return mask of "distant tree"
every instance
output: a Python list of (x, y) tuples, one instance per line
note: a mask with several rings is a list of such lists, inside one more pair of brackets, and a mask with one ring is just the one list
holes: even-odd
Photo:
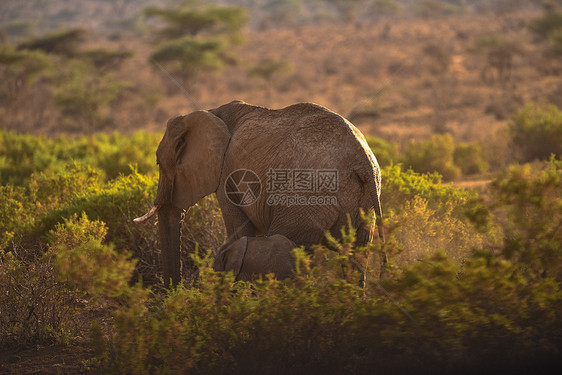
[(421, 1), (417, 1), (413, 7), (414, 12), (424, 17), (431, 17), (436, 15), (445, 14), (452, 14), (461, 12), (464, 8), (463, 2), (460, 0), (423, 0)]
[(11, 37), (19, 38), (20, 37), (27, 37), (31, 35), (35, 32), (35, 24), (29, 21), (20, 19), (17, 19), (10, 22), (1, 28), (1, 30)]
[(367, 0), (322, 0), (335, 8), (337, 12), (342, 18), (345, 21), (352, 21), (356, 19), (363, 8), (363, 11), (368, 4)]
[(156, 32), (159, 40), (168, 40), (180, 38), (187, 36), (194, 37), (198, 35), (216, 35), (228, 36), (232, 42), (240, 42), (242, 38), (240, 32), (247, 22), (247, 14), (245, 9), (237, 7), (212, 6), (205, 6), (198, 4), (182, 8), (160, 8), (152, 7), (145, 9), (144, 14), (148, 17), (158, 17), (164, 22), (164, 26)]
[(85, 133), (98, 131), (111, 124), (109, 110), (123, 95), (125, 91), (133, 87), (133, 83), (117, 79), (112, 73), (100, 74), (95, 72), (93, 67), (86, 61), (72, 60), (67, 63), (64, 72), (57, 78), (58, 82), (54, 91), (54, 102), (64, 116), (64, 127), (69, 130)]
[(527, 104), (524, 109), (520, 110), (513, 118), (509, 128), (513, 143), (515, 156), (519, 161), (524, 162), (532, 161), (537, 159), (542, 160), (548, 160), (553, 153), (559, 157), (562, 155), (562, 112), (555, 105), (541, 105)]
[(100, 0), (111, 4), (115, 13), (116, 16), (121, 17), (125, 16), (128, 6), (138, 0)]
[(562, 56), (562, 28), (553, 32), (549, 35), (550, 45), (546, 50), (546, 54), (549, 55), (556, 57)]
[(294, 27), (301, 21), (302, 15), (305, 11), (305, 6), (301, 0), (274, 0), (265, 4), (265, 10), (269, 15), (267, 22), (271, 21), (273, 24), (277, 24)]
[(546, 56), (554, 57), (558, 57), (562, 55), (562, 12), (560, 11), (549, 10), (544, 16), (532, 20), (529, 25), (529, 29), (542, 41), (547, 40), (547, 45), (544, 51)]
[(484, 66), (481, 72), (481, 79), (488, 83), (492, 83), (496, 81), (501, 82), (505, 82), (511, 78), (512, 63), (514, 55), (520, 53), (522, 49), (519, 43), (506, 39), (500, 36), (487, 36), (477, 40), (469, 52), (484, 54), (486, 59)]
[(248, 75), (252, 77), (260, 77), (266, 81), (270, 81), (276, 74), (290, 73), (293, 69), (292, 65), (288, 62), (284, 61), (272, 60), (267, 60), (253, 67), (248, 71)]
[(182, 84), (186, 87), (192, 84), (192, 79), (199, 73), (203, 71), (219, 70), (223, 65), (223, 58), (222, 54), (224, 49), (225, 43), (223, 39), (215, 38), (207, 38), (201, 39), (189, 37), (184, 37), (163, 44), (154, 51), (151, 55), (151, 59), (155, 62), (164, 64), (181, 78)]
[(9, 45), (5, 44), (0, 46), (0, 98), (0, 102), (14, 110), (18, 110), (19, 106), (14, 105), (24, 94), (36, 78), (52, 64), (49, 60), (41, 51), (19, 51)]
[(401, 10), (401, 5), (395, 0), (373, 0), (371, 6), (371, 12), (377, 15), (392, 15), (397, 13)]
[(18, 46), (18, 50), (39, 50), (48, 53), (57, 54), (67, 56), (73, 56), (76, 54), (78, 46), (85, 40), (86, 30), (79, 28), (74, 28), (67, 30), (61, 31), (49, 34), (43, 37), (33, 39), (30, 41), (22, 43)]
[(118, 66), (126, 59), (131, 57), (133, 55), (133, 51), (121, 50), (116, 51), (104, 49), (94, 49), (92, 50), (87, 50), (80, 53), (80, 57), (84, 58), (91, 61), (95, 67), (99, 70), (104, 70), (116, 68)]
[(461, 168), (462, 175), (471, 175), (484, 173), (488, 171), (489, 165), (485, 159), (480, 144), (457, 143), (455, 147), (453, 155), (454, 164)]
[(496, 14), (503, 14), (507, 12), (515, 11), (531, 5), (537, 2), (536, 0), (471, 0), (469, 2), (473, 8), (477, 11), (482, 12), (490, 12)]
[(529, 27), (531, 31), (541, 39), (548, 39), (552, 33), (562, 29), (562, 12), (558, 11), (550, 12), (543, 16), (535, 19), (530, 22)]
[(199, 72), (220, 69), (230, 58), (226, 47), (230, 44), (236, 44), (242, 41), (241, 31), (247, 21), (247, 15), (245, 10), (237, 7), (207, 6), (200, 2), (196, 1), (178, 8), (147, 8), (143, 13), (148, 17), (157, 17), (163, 22), (163, 26), (156, 31), (158, 46), (150, 56), (152, 62), (163, 65), (174, 73), (178, 75), (184, 85), (190, 85)]

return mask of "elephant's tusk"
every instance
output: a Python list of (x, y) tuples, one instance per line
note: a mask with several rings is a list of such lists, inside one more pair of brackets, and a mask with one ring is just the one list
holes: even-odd
[(150, 211), (143, 216), (136, 218), (133, 221), (136, 223), (140, 223), (145, 221), (149, 219), (159, 210), (160, 206), (153, 206)]

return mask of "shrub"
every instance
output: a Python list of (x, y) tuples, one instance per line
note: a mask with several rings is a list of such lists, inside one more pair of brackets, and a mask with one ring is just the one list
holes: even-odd
[[(345, 228), (339, 241), (329, 237), (330, 249), (320, 245), (307, 254), (302, 248), (294, 250), (296, 276), (282, 282), (266, 276), (254, 283), (235, 282), (233, 274), (212, 271), (212, 249), (225, 238), (216, 197), (206, 198), (185, 214), (183, 243), (198, 270), (189, 281), (171, 291), (160, 290), (155, 280), (155, 224), (131, 225), (130, 220), (150, 207), (156, 188), (156, 178), (133, 171), (109, 180), (104, 172), (84, 166), (85, 160), (99, 161), (101, 157), (89, 151), (90, 143), (102, 147), (91, 137), (61, 147), (62, 141), (38, 142), (38, 155), (56, 150), (48, 160), (37, 156), (46, 169), (39, 173), (34, 157), (19, 159), (31, 175), (19, 175), (22, 186), (2, 185), (0, 191), (0, 218), (8, 223), (9, 252), (5, 247), (0, 253), (0, 344), (12, 346), (69, 341), (78, 334), (83, 336), (93, 308), (103, 309), (104, 318), (94, 317), (91, 341), (103, 373), (347, 373), (366, 374), (376, 370), (391, 373), (476, 371), (484, 369), (508, 372), (552, 364), (562, 351), (561, 235), (562, 215), (562, 161), (554, 159), (547, 163), (512, 167), (494, 180), (489, 194), (479, 199), (476, 193), (442, 184), (438, 173), (423, 175), (395, 164), (384, 168), (382, 197), (388, 240), (356, 248), (354, 228)], [(390, 265), (380, 280), (381, 255), (388, 255)], [(80, 154), (75, 163), (63, 169), (61, 159)], [(467, 212), (483, 233), (473, 230), (464, 217)], [(156, 290), (131, 283), (139, 277)], [(96, 141), (121, 142), (117, 135)], [(15, 142), (33, 143), (32, 138), (14, 138)], [(33, 247), (26, 246), (26, 236), (34, 240)]]
[(13, 132), (0, 131), (0, 182), (4, 185), (24, 185), (33, 172), (44, 170), (55, 163), (55, 157), (47, 151), (52, 141), (42, 137), (36, 137), (29, 135), (19, 135)]
[(552, 32), (562, 29), (562, 12), (549, 12), (543, 16), (535, 19), (529, 24), (529, 28), (538, 36), (543, 39), (547, 39)]
[(37, 344), (67, 343), (71, 341), (75, 330), (74, 317), (77, 312), (78, 302), (82, 294), (69, 289), (58, 280), (54, 267), (54, 258), (48, 254), (33, 260), (22, 260), (13, 252), (0, 252), (0, 316), (0, 344), (3, 348), (27, 346)]
[(20, 134), (0, 130), (0, 183), (6, 185), (27, 186), (30, 182), (31, 176), (40, 174), (51, 175), (64, 172), (68, 164), (75, 163), (97, 169), (102, 176), (104, 180), (117, 178), (121, 174), (130, 174), (132, 165), (141, 173), (156, 173), (156, 166), (154, 152), (162, 135), (139, 131), (129, 136), (125, 136), (116, 132), (109, 135), (101, 134), (76, 139), (60, 138), (56, 139)]
[(181, 240), (182, 252), (181, 256), (183, 277), (189, 280), (194, 277), (196, 270), (192, 257), (199, 247), (205, 251), (210, 250), (217, 250), (227, 239), (226, 231), (218, 201), (215, 194), (205, 197), (192, 207), (184, 214), (182, 226)]
[(447, 134), (441, 135), (436, 133), (430, 140), (422, 141), (411, 140), (404, 152), (404, 165), (411, 167), (416, 171), (421, 173), (434, 172), (439, 172), (445, 180), (453, 180), (460, 177), (460, 168), (454, 164), (453, 155), (455, 148), (455, 144), (451, 135)]
[(453, 155), (454, 164), (460, 167), (463, 175), (468, 175), (481, 174), (487, 172), (489, 168), (489, 165), (485, 159), (480, 145), (474, 144), (458, 143), (455, 147)]
[(474, 254), (460, 266), (440, 253), (413, 265), (405, 266), (401, 276), (381, 282), (369, 276), (363, 288), (358, 282), (361, 278), (360, 255), (377, 254), (380, 249), (375, 244), (361, 250), (353, 247), (354, 233), (350, 231), (334, 252), (318, 246), (313, 255), (306, 255), (301, 248), (294, 251), (298, 270), (295, 278), (282, 282), (269, 278), (253, 283), (235, 282), (233, 274), (212, 272), (210, 255), (193, 257), (200, 270), (196, 286), (178, 288), (163, 297), (128, 305), (115, 311), (115, 330), (109, 341), (100, 345), (104, 368), (115, 372), (156, 373), (267, 373), (275, 374), (310, 373), (371, 373), (374, 367), (382, 372), (407, 373), (423, 368), (429, 372), (472, 371), (486, 367), (495, 370), (512, 371), (523, 366), (544, 365), (545, 360), (559, 353), (561, 296), (558, 283), (550, 278), (531, 277), (518, 272), (519, 265), (497, 256)]
[(429, 44), (423, 47), (423, 53), (428, 56), (431, 60), (431, 66), (430, 71), (434, 74), (438, 74), (446, 72), (449, 68), (452, 58), (450, 54), (446, 49), (441, 46), (437, 44)]
[(92, 185), (55, 209), (50, 210), (37, 220), (32, 237), (42, 236), (55, 227), (55, 225), (76, 214), (86, 213), (89, 218), (105, 222), (108, 226), (107, 239), (121, 248), (135, 248), (136, 236), (135, 226), (131, 219), (142, 215), (152, 204), (156, 188), (156, 179), (142, 175), (135, 171), (131, 175), (123, 176), (104, 185)]
[(39, 212), (43, 212), (56, 208), (72, 199), (91, 186), (97, 186), (102, 183), (102, 173), (98, 170), (90, 168), (74, 162), (64, 168), (62, 172), (55, 172), (51, 170), (37, 174), (32, 174), (29, 186), (29, 197), (34, 203)]
[(551, 45), (547, 48), (546, 53), (547, 55), (554, 56), (561, 56), (562, 54), (562, 28), (560, 28), (550, 34), (549, 38), (551, 42)]
[(56, 259), (55, 263), (59, 276), (79, 289), (92, 295), (113, 298), (121, 297), (128, 289), (128, 283), (132, 277), (136, 262), (129, 260), (130, 253), (117, 253), (113, 247), (102, 243), (107, 232), (105, 224), (99, 221), (90, 221), (84, 213), (81, 217), (74, 215), (68, 219), (62, 224), (58, 224), (51, 233), (51, 241), (50, 250)]
[(513, 118), (509, 126), (514, 150), (514, 155), (517, 160), (524, 162), (531, 161), (537, 159), (544, 160), (548, 160), (552, 154), (558, 155), (562, 155), (562, 113), (555, 105), (543, 105), (527, 104), (524, 109), (520, 110)]
[(7, 248), (10, 243), (17, 240), (14, 236), (18, 232), (24, 231), (32, 226), (35, 218), (32, 214), (33, 204), (28, 197), (26, 189), (21, 187), (5, 186), (0, 186), (0, 221), (2, 224), (0, 234), (0, 250)]
[(376, 158), (378, 162), (381, 167), (385, 167), (390, 165), (393, 163), (397, 163), (400, 159), (400, 155), (396, 144), (392, 144), (380, 138), (368, 136), (366, 138), (368, 144)]
[(385, 225), (394, 229), (394, 236), (401, 250), (399, 255), (394, 258), (395, 266), (402, 266), (410, 262), (417, 261), (438, 252), (445, 252), (450, 258), (460, 262), (469, 254), (473, 248), (481, 246), (486, 236), (474, 232), (471, 225), (466, 216), (468, 212), (478, 211), (478, 205), (476, 193), (446, 185), (442, 185), (440, 176), (436, 173), (432, 174), (421, 175), (411, 170), (401, 171), (401, 166), (392, 166), (382, 170), (383, 187), (381, 199), (383, 207), (383, 213), (386, 213)]
[(544, 167), (538, 167), (527, 164), (522, 166), (512, 166), (498, 176), (491, 185), (491, 194), (493, 198), (491, 208), (497, 211), (496, 217), (500, 218), (505, 217), (499, 224), (503, 232), (503, 243), (499, 249), (502, 256), (524, 266), (525, 271), (529, 273), (534, 277), (552, 277), (562, 281), (562, 266), (559, 261), (562, 257), (562, 234), (560, 230), (562, 226), (562, 160), (552, 159)]
[[(437, 173), (425, 174), (421, 174), (410, 169), (405, 171), (403, 170), (401, 165), (393, 165), (382, 169), (382, 174), (383, 186), (381, 195), (381, 199), (383, 206), (388, 207), (398, 213), (403, 213), (406, 202), (418, 197), (428, 201), (428, 208), (436, 210), (440, 214), (448, 213), (447, 209), (443, 209), (443, 205), (449, 202), (458, 208), (462, 207), (467, 201), (473, 197), (475, 193), (451, 186), (442, 184), (441, 176)], [(462, 212), (457, 209), (454, 215), (462, 215)]]

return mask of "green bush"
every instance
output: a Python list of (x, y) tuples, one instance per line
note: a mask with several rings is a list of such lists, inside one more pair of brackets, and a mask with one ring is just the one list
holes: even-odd
[(56, 259), (56, 267), (60, 278), (74, 285), (80, 290), (87, 292), (91, 295), (113, 298), (121, 297), (128, 288), (128, 283), (132, 277), (136, 261), (129, 261), (130, 253), (117, 253), (113, 247), (103, 244), (107, 231), (105, 224), (99, 221), (92, 221), (84, 214), (80, 217), (74, 215), (57, 226), (51, 233), (51, 241), (50, 250)]
[(400, 165), (382, 169), (383, 188), (381, 198), (386, 219), (386, 225), (395, 229), (394, 235), (402, 250), (398, 256), (393, 259), (395, 266), (401, 266), (412, 261), (416, 261), (440, 251), (459, 262), (469, 255), (472, 249), (482, 245), (485, 236), (475, 233), (466, 215), (471, 212), (478, 212), (477, 193), (441, 184), (441, 178), (437, 173), (421, 175), (411, 170), (402, 171)]
[(0, 129), (0, 182), (4, 185), (24, 185), (29, 179), (32, 173), (44, 170), (48, 167), (54, 165), (56, 159), (49, 149), (52, 145), (52, 141), (42, 137), (37, 137), (29, 135), (20, 135), (14, 132), (7, 132)]
[(131, 164), (141, 173), (156, 174), (155, 150), (162, 136), (140, 131), (129, 136), (125, 136), (116, 132), (109, 135), (103, 133), (75, 139), (61, 138), (52, 139), (22, 134), (0, 130), (0, 183), (6, 185), (27, 186), (30, 182), (31, 176), (43, 173), (48, 175), (62, 172), (70, 164), (75, 163), (96, 169), (102, 174), (104, 180), (113, 179), (122, 174), (131, 174)]
[(134, 249), (136, 244), (140, 239), (136, 237), (141, 234), (136, 229), (143, 230), (131, 220), (145, 213), (152, 205), (156, 190), (157, 179), (134, 173), (127, 176), (123, 176), (103, 185), (93, 185), (73, 196), (74, 197), (55, 208), (48, 211), (37, 219), (33, 231), (27, 234), (34, 239), (43, 236), (60, 223), (76, 214), (86, 213), (89, 218), (102, 221), (108, 225), (107, 240), (112, 242), (121, 249)]
[(109, 341), (100, 345), (105, 370), (121, 373), (269, 373), (273, 374), (320, 373), (372, 373), (373, 367), (382, 372), (409, 373), (423, 368), (429, 372), (474, 371), (484, 369), (511, 371), (525, 365), (542, 364), (545, 359), (560, 354), (560, 309), (562, 300), (557, 280), (521, 273), (521, 264), (495, 255), (476, 253), (459, 265), (440, 253), (413, 265), (405, 266), (400, 276), (385, 280), (381, 285), (375, 277), (367, 277), (364, 288), (358, 281), (371, 272), (360, 260), (385, 250), (376, 244), (359, 250), (352, 246), (353, 234), (349, 233), (336, 252), (318, 246), (313, 255), (306, 255), (301, 248), (294, 251), (298, 270), (295, 278), (282, 282), (267, 278), (255, 283), (235, 282), (233, 274), (212, 272), (210, 255), (194, 258), (200, 270), (196, 286), (178, 288), (164, 297), (128, 305), (115, 311), (115, 330)]
[(546, 53), (547, 55), (554, 56), (561, 56), (562, 54), (562, 28), (561, 28), (549, 34), (549, 40), (551, 41), (551, 45), (547, 48)]
[(2, 222), (0, 234), (0, 250), (4, 249), (13, 241), (18, 241), (14, 237), (16, 233), (31, 227), (34, 222), (34, 216), (30, 215), (34, 207), (30, 199), (25, 188), (9, 186), (0, 186), (0, 224)]
[(445, 180), (454, 180), (460, 177), (461, 172), (459, 167), (454, 164), (453, 156), (455, 148), (455, 143), (451, 135), (447, 134), (441, 135), (436, 133), (430, 140), (420, 141), (411, 140), (404, 152), (404, 165), (412, 168), (416, 171), (421, 173), (434, 172), (439, 172)]
[(410, 167), (417, 172), (424, 173), (438, 172), (447, 181), (458, 179), (461, 175), (465, 176), (486, 173), (490, 167), (480, 145), (475, 143), (456, 143), (450, 134), (437, 134), (426, 140), (411, 140), (404, 150), (404, 156), (400, 159), (406, 167)]
[(541, 17), (535, 19), (529, 24), (529, 28), (538, 36), (541, 38), (546, 39), (548, 38), (550, 34), (558, 30), (562, 29), (562, 12), (550, 12), (545, 15)]
[[(157, 275), (156, 227), (154, 223), (132, 224), (131, 219), (151, 207), (157, 182), (146, 152), (154, 153), (151, 135), (126, 138), (119, 135), (51, 140), (0, 132), (0, 139), (11, 139), (7, 153), (0, 149), (3, 162), (0, 210), (2, 248), (0, 258), (0, 344), (9, 347), (47, 343), (67, 343), (91, 326), (92, 346), (98, 357), (96, 371), (106, 373), (286, 373), (366, 374), (376, 370), (385, 373), (440, 372), (513, 371), (547, 365), (562, 353), (562, 256), (562, 161), (554, 159), (547, 163), (512, 167), (495, 178), (485, 196), (441, 183), (440, 174), (421, 174), (394, 164), (382, 169), (382, 198), (387, 241), (356, 248), (354, 228), (343, 229), (341, 241), (329, 239), (331, 250), (319, 245), (308, 254), (302, 249), (293, 250), (297, 268), (295, 277), (281, 282), (267, 276), (255, 283), (235, 282), (233, 274), (212, 271), (212, 252), (224, 241), (224, 230), (216, 197), (207, 197), (185, 214), (183, 232), (184, 261), (198, 268), (182, 286), (165, 292)], [(133, 169), (124, 173), (101, 166), (106, 152), (116, 160), (122, 143), (139, 148), (126, 159), (147, 169), (146, 176)], [(390, 259), (381, 280), (381, 258), (384, 254)]]
[(385, 167), (390, 165), (393, 163), (397, 163), (400, 159), (400, 155), (396, 144), (392, 144), (380, 138), (368, 136), (367, 135), (366, 140), (381, 167)]
[(509, 126), (515, 158), (522, 162), (532, 161), (537, 159), (542, 160), (548, 160), (552, 154), (557, 155), (562, 155), (562, 113), (555, 105), (537, 105), (529, 103), (514, 116)]
[(460, 167), (463, 175), (468, 176), (468, 175), (481, 174), (487, 172), (489, 168), (489, 164), (485, 159), (480, 145), (474, 144), (458, 143), (455, 147), (453, 155), (454, 164)]
[(525, 271), (535, 277), (552, 277), (559, 281), (562, 281), (562, 233), (560, 229), (562, 225), (562, 160), (551, 159), (545, 166), (539, 167), (532, 165), (514, 166), (501, 173), (498, 178), (494, 180), (491, 186), (491, 194), (493, 198), (491, 208), (497, 211), (496, 217), (504, 217), (508, 219), (499, 223), (502, 229), (504, 241), (500, 248), (501, 255), (506, 258), (525, 266)]

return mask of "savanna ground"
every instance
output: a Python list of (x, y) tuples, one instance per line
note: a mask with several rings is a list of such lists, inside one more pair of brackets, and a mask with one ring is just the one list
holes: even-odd
[[(2, 183), (0, 277), (2, 296), (0, 373), (71, 373), (106, 371), (138, 373), (181, 372), (207, 373), (242, 372), (297, 373), (303, 369), (366, 374), (371, 368), (410, 371), (434, 362), (436, 371), (464, 369), (475, 372), (492, 361), (499, 370), (529, 366), (529, 371), (545, 370), (561, 352), (561, 336), (561, 161), (539, 155), (535, 149), (513, 152), (518, 140), (510, 128), (543, 121), (553, 132), (537, 135), (538, 148), (560, 136), (562, 96), (562, 61), (544, 52), (549, 45), (529, 29), (529, 24), (544, 13), (535, 8), (497, 14), (458, 14), (432, 17), (390, 16), (363, 22), (246, 29), (245, 43), (231, 48), (236, 51), (220, 71), (202, 72), (178, 84), (148, 60), (154, 45), (149, 31), (89, 32), (78, 50), (134, 51), (121, 62), (99, 68), (82, 64), (80, 55), (54, 58), (37, 80), (29, 71), (3, 67), (0, 172)], [(390, 241), (363, 249), (354, 249), (351, 234), (336, 246), (338, 258), (320, 248), (313, 254), (295, 253), (301, 269), (295, 280), (282, 285), (267, 279), (258, 285), (234, 284), (231, 277), (213, 273), (208, 267), (207, 249), (216, 250), (225, 237), (216, 200), (207, 197), (185, 216), (183, 239), (185, 265), (191, 263), (189, 254), (199, 249), (200, 274), (194, 276), (185, 266), (186, 286), (166, 295), (158, 271), (156, 227), (136, 226), (129, 221), (149, 208), (158, 179), (153, 155), (167, 118), (202, 108), (211, 108), (235, 99), (276, 109), (302, 100), (319, 103), (351, 119), (368, 137), (374, 152), (384, 166), (382, 203)], [(392, 262), (382, 283), (393, 299), (384, 295), (376, 278), (371, 278), (366, 288), (359, 288), (360, 273), (351, 263), (374, 271), (379, 254), (387, 253)], [(490, 54), (507, 47), (513, 66), (504, 78)], [(105, 96), (112, 100), (82, 101), (83, 108), (70, 105), (60, 90), (69, 90), (75, 98)], [(85, 72), (92, 72), (83, 88), (76, 83)], [(42, 135), (66, 138), (39, 138), (22, 134)], [(252, 361), (256, 350), (264, 360)], [(292, 360), (301, 370), (286, 366)], [(129, 283), (140, 278), (145, 286)], [(119, 95), (112, 94), (118, 81)], [(275, 358), (273, 352), (291, 359)], [(289, 313), (299, 311), (299, 320)]]

